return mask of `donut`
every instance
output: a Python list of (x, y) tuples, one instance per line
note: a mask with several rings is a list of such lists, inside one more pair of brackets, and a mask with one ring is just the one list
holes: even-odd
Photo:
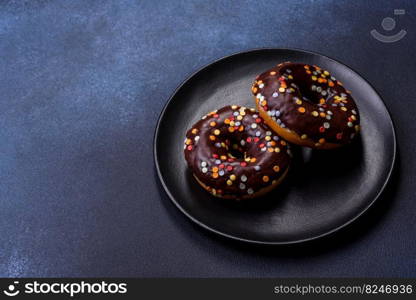
[(187, 131), (184, 143), (184, 153), (185, 159), (196, 180), (202, 187), (215, 196), (221, 198), (240, 200), (260, 196), (268, 192), (278, 185), (287, 174), (291, 159), (291, 153), (287, 142), (272, 131), (254, 109), (234, 105), (224, 107), (218, 110), (213, 111), (203, 117)]
[(291, 143), (312, 148), (331, 149), (350, 143), (360, 130), (360, 119), (357, 107), (349, 91), (345, 89), (341, 83), (327, 71), (315, 65), (286, 62), (280, 64), (257, 76), (252, 88), (252, 92), (260, 115), (271, 128), (279, 135)]

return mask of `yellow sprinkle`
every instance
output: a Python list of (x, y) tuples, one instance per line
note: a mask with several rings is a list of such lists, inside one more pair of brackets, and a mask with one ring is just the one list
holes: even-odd
[(325, 69), (324, 73), (327, 77), (328, 76), (331, 74), (326, 70)]
[(311, 114), (315, 117), (319, 116), (319, 113), (316, 111), (312, 111), (312, 113)]
[(227, 182), (227, 185), (231, 186), (233, 183), (231, 180), (227, 180), (226, 184)]
[(277, 165), (276, 164), (273, 168), (273, 169), (275, 172), (279, 172), (280, 171), (280, 167)]
[(274, 149), (270, 147), (269, 149), (268, 147), (268, 151), (272, 153), (273, 151), (274, 153)]
[(280, 152), (280, 148), (279, 147), (275, 147), (274, 150), (277, 154), (278, 153)]
[(185, 143), (186, 145), (190, 145), (191, 143), (191, 139), (187, 138), (189, 139), (186, 139)]
[(285, 88), (281, 87), (279, 88), (279, 92), (283, 93), (284, 91), (285, 93)]
[(230, 127), (228, 128), (229, 132), (232, 132), (230, 133), (234, 132), (234, 127)]
[(312, 80), (315, 81), (317, 80), (317, 77), (316, 76), (312, 76)]
[(268, 182), (269, 181), (269, 177), (267, 176), (263, 176), (263, 178), (262, 178), (264, 182)]
[(234, 110), (238, 108), (238, 106), (234, 105), (233, 105), (230, 107)]
[(290, 79), (293, 79), (293, 76), (292, 75), (288, 75), (289, 80)]
[(209, 137), (211, 141), (214, 141), (216, 139), (215, 136), (211, 135)]
[(246, 115), (245, 111), (244, 110), (240, 110), (240, 115), (242, 116)]
[(246, 158), (245, 159), (246, 162), (250, 162), (251, 160), (252, 159), (248, 157)]
[(347, 111), (347, 108), (343, 106), (341, 108), (342, 111)]
[(266, 136), (265, 139), (266, 141), (270, 141), (271, 139), (271, 137), (270, 136)]
[(227, 158), (227, 156), (223, 155), (221, 155), (220, 158), (222, 160), (226, 160)]
[(217, 135), (219, 135), (220, 134), (220, 130), (216, 129), (215, 131), (214, 129), (214, 134)]
[(194, 128), (193, 130), (192, 128), (192, 133), (195, 134), (197, 134), (198, 130), (199, 129)]
[(234, 121), (230, 121), (229, 125), (232, 126), (234, 126), (235, 122)]
[(301, 137), (301, 139), (304, 139), (302, 140), (307, 139), (307, 135), (306, 134), (302, 134)]
[(237, 116), (237, 120), (242, 120), (243, 118), (243, 116), (239, 115)]
[(270, 75), (276, 75), (276, 73), (277, 72), (274, 71), (270, 72)]
[(266, 106), (267, 105), (267, 101), (265, 100), (264, 99), (261, 103), (261, 106)]
[(356, 120), (356, 117), (353, 115), (351, 115), (351, 118), (352, 120)]
[(236, 179), (236, 175), (232, 174), (231, 176), (230, 174), (230, 180), (235, 181)]
[(296, 102), (296, 104), (301, 105), (302, 103), (303, 102), (299, 99), (297, 99)]
[(215, 125), (216, 127), (216, 122), (212, 121), (211, 123), (210, 121), (210, 126), (214, 127)]

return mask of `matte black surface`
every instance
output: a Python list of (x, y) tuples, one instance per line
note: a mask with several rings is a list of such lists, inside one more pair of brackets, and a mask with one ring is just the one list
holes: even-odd
[[(196, 73), (181, 86), (172, 97), (162, 113), (155, 135), (155, 160), (160, 177), (167, 192), (176, 205), (195, 222), (212, 231), (231, 238), (254, 243), (280, 244), (301, 242), (323, 236), (344, 226), (359, 216), (373, 203), (384, 188), (393, 168), (396, 151), (396, 144), (393, 124), (382, 100), (367, 82), (352, 70), (338, 62), (321, 55), (289, 49), (263, 49), (238, 54), (219, 60)], [(251, 91), (251, 87), (255, 77), (275, 65), (287, 61), (316, 65), (327, 70), (350, 90), (357, 104), (361, 118), (362, 133), (351, 145), (331, 151), (293, 147), (294, 161), (290, 174), (282, 186), (264, 197), (240, 203), (215, 198), (201, 188), (192, 175), (186, 164), (183, 153), (183, 142), (186, 131), (203, 116), (209, 112), (227, 105), (235, 105), (255, 107)]]
[[(415, 48), (416, 44), (414, 0), (389, 1), (385, 0), (355, 1), (346, 0), (240, 1), (197, 0), (177, 1), (128, 0), (124, 1), (37, 1), (4, 1), (0, 4), (0, 276), (186, 276), (231, 277), (311, 276), (416, 276), (416, 190), (415, 89), (416, 85)], [(395, 123), (398, 143), (398, 158), (395, 170), (386, 190), (367, 214), (340, 232), (311, 244), (292, 247), (256, 248), (210, 234), (185, 218), (167, 197), (156, 175), (153, 158), (153, 137), (158, 116), (166, 102), (183, 79), (213, 60), (237, 52), (260, 47), (301, 48), (319, 52), (339, 60), (356, 70), (374, 86), (385, 102)], [(384, 17), (394, 17), (396, 24), (393, 34), (404, 28), (408, 34), (399, 43), (383, 44), (370, 36), (371, 29), (387, 34), (380, 26)], [(406, 16), (393, 16), (394, 8), (406, 8)]]

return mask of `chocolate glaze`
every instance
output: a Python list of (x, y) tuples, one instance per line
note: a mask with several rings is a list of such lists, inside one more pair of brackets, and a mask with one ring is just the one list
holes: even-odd
[(254, 109), (237, 106), (226, 106), (205, 116), (187, 131), (184, 149), (185, 158), (190, 168), (194, 174), (209, 190), (214, 196), (230, 196), (238, 199), (247, 197), (272, 184), (284, 174), (290, 163), (291, 157), (287, 142), (273, 133)]
[(278, 125), (296, 133), (303, 139), (310, 138), (318, 145), (327, 142), (341, 144), (349, 143), (359, 130), (359, 124), (360, 120), (357, 107), (349, 92), (343, 87), (341, 83), (327, 71), (315, 66), (298, 63), (285, 62), (274, 67), (258, 76), (252, 87), (252, 91), (260, 105)]

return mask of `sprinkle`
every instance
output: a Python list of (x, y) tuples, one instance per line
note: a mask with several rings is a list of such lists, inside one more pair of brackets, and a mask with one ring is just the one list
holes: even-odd
[(229, 166), (228, 165), (226, 169), (228, 170), (226, 171), (232, 171), (233, 169), (234, 168), (230, 165)]
[(325, 129), (322, 125), (319, 129), (319, 132), (323, 133), (324, 131), (325, 133)]
[(317, 80), (317, 77), (316, 76), (312, 76), (312, 80), (315, 81)]
[(260, 90), (261, 89), (265, 86), (264, 85), (263, 83), (259, 85)]
[(256, 123), (252, 123), (251, 126), (252, 130), (253, 129), (257, 128), (257, 124)]
[(314, 117), (318, 117), (319, 115), (320, 114), (316, 111), (312, 111), (312, 113), (311, 113)]
[(221, 134), (220, 133), (220, 131), (221, 130), (218, 129), (214, 130), (214, 134), (217, 135)]
[(215, 162), (215, 164), (221, 164), (221, 160), (216, 159)]
[(230, 107), (234, 110), (238, 108), (238, 106), (237, 105), (233, 105)]
[(192, 133), (195, 134), (198, 132), (198, 129), (194, 128), (193, 130), (192, 128)]
[(236, 179), (236, 175), (232, 174), (232, 176), (231, 174), (229, 178), (231, 179), (229, 180), (235, 181)]
[(194, 140), (196, 141), (194, 142), (198, 142), (200, 138), (200, 136), (195, 136)]
[(192, 145), (189, 145), (187, 148), (187, 150), (191, 151), (193, 149)]
[(338, 133), (337, 132), (336, 137), (338, 140), (342, 139), (342, 137), (343, 133), (341, 132), (342, 133)]
[(277, 98), (279, 94), (276, 92), (275, 91), (272, 95), (272, 97), (276, 98), (276, 96)]
[(352, 109), (351, 111), (355, 116), (357, 113), (355, 109)]
[(280, 167), (277, 165), (276, 164), (273, 168), (273, 169), (275, 172), (279, 172), (280, 171)]
[(212, 170), (212, 172), (217, 173), (219, 170), (219, 168), (217, 167), (213, 167)]
[(330, 124), (328, 122), (324, 122), (323, 124), (324, 128), (328, 129), (330, 126)]
[(324, 75), (329, 76), (330, 74), (326, 69), (324, 72)]
[(211, 135), (210, 134), (209, 138), (212, 142), (213, 141), (216, 139), (215, 136)]
[(241, 140), (240, 143), (243, 147), (245, 145), (245, 141), (243, 140)]
[(360, 125), (355, 125), (355, 129), (357, 133), (360, 129)]
[(258, 93), (256, 96), (257, 99), (260, 99), (262, 97), (261, 93)]
[(220, 158), (222, 160), (226, 160), (227, 158), (227, 156), (223, 155), (221, 155)]
[(302, 140), (307, 139), (307, 135), (306, 134), (302, 134), (301, 137), (301, 139), (304, 139)]
[(347, 108), (344, 106), (342, 106), (341, 109), (343, 111), (347, 111)]
[(254, 134), (258, 137), (262, 134), (260, 133), (262, 132), (258, 131)]
[(208, 170), (205, 166), (204, 169), (203, 167), (201, 171), (204, 173), (207, 173), (208, 171)]
[(247, 180), (247, 176), (245, 175), (241, 175), (240, 179), (242, 182), (246, 182)]
[(299, 105), (303, 104), (301, 103), (303, 102), (299, 99), (296, 99), (295, 103)]
[(258, 171), (261, 169), (260, 166), (256, 165), (258, 166), (254, 166), (254, 168), (257, 172)]
[(298, 110), (300, 113), (305, 113), (306, 109), (303, 107), (299, 107)]
[(275, 71), (271, 71), (270, 74), (271, 75), (276, 75), (276, 72)]
[(231, 186), (233, 182), (230, 180), (228, 180), (226, 181), (227, 185)]
[(319, 143), (322, 144), (323, 144), (327, 141), (323, 138), (321, 138), (320, 140), (319, 138)]
[(347, 123), (348, 127), (353, 127), (353, 123), (351, 122), (349, 122)]
[(204, 161), (201, 162), (201, 167), (206, 167), (207, 165), (208, 164)]
[(239, 186), (240, 190), (241, 188), (242, 190), (246, 188), (246, 185), (244, 183), (240, 183)]
[(254, 192), (252, 188), (249, 188), (247, 191), (248, 194), (253, 194)]
[(279, 147), (275, 147), (274, 150), (277, 154), (278, 153), (280, 152), (280, 148)]
[(351, 119), (355, 121), (356, 119), (355, 115), (351, 115)]
[(246, 162), (242, 162), (239, 164), (243, 167), (246, 167), (247, 165), (247, 163)]
[(209, 125), (212, 127), (216, 126), (216, 122), (214, 121), (212, 121), (212, 123), (211, 121)]
[(215, 173), (212, 173), (212, 177), (214, 178), (218, 178), (219, 174), (217, 172), (213, 172)]
[(268, 182), (269, 181), (269, 177), (267, 176), (263, 176), (262, 179), (264, 182)]
[(220, 170), (218, 174), (221, 176), (222, 176), (226, 173), (225, 172), (224, 170)]
[(281, 87), (279, 88), (279, 92), (283, 93), (284, 91), (285, 93), (285, 88)]
[(252, 163), (256, 162), (257, 159), (254, 157), (250, 159), (251, 164)]
[(323, 111), (322, 113), (321, 111), (320, 116), (324, 118), (325, 116), (326, 118), (326, 115)]

